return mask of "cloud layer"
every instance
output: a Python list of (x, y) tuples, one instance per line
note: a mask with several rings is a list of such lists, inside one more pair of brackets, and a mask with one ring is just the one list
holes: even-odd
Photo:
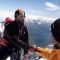
[(48, 2), (45, 2), (45, 4), (48, 10), (59, 10), (60, 8), (56, 5), (52, 3)]
[(37, 20), (35, 21), (39, 20), (43, 22), (52, 23), (54, 21), (55, 21), (56, 18), (45, 16), (39, 16), (29, 15), (25, 15), (27, 16), (26, 19), (27, 20), (32, 20), (30, 21), (35, 20)]

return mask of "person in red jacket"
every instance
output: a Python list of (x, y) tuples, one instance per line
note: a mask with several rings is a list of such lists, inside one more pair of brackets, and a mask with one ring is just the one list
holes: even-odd
[[(0, 47), (1, 51), (3, 47), (4, 48), (8, 46), (9, 42), (5, 39), (4, 39), (3, 35), (6, 33), (3, 32), (5, 32), (4, 28), (10, 23), (13, 21), (11, 18), (7, 17), (3, 23), (4, 26), (2, 26), (3, 28), (2, 32), (3, 31), (1, 35), (0, 42)], [(3, 53), (3, 52), (2, 51), (2, 53)]]
[[(2, 36), (4, 31), (4, 29), (1, 35), (0, 42), (0, 46), (7, 46), (7, 42), (8, 43), (5, 39), (4, 40)], [(8, 17), (6, 17), (4, 23), (4, 27), (3, 28), (7, 25), (13, 21), (14, 20)]]

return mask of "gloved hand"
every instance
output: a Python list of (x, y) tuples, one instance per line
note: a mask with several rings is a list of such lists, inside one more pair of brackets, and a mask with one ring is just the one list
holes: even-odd
[(34, 46), (30, 46), (29, 49), (30, 52), (35, 53), (36, 51), (36, 45), (32, 45)]

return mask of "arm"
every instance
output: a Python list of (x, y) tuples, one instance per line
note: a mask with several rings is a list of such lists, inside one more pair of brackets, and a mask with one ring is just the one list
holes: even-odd
[(47, 58), (47, 60), (50, 56), (52, 51), (50, 48), (50, 50), (45, 48), (37, 47), (36, 50), (36, 54), (37, 54), (43, 57), (43, 58)]

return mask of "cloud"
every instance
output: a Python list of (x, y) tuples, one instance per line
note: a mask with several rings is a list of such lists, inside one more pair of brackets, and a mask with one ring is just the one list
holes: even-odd
[(58, 6), (54, 4), (49, 2), (45, 2), (45, 4), (48, 10), (59, 10), (59, 7)]
[(27, 16), (26, 19), (28, 20), (32, 20), (30, 21), (34, 20), (38, 21), (37, 20), (44, 22), (51, 23), (56, 20), (56, 18), (45, 16), (41, 16), (29, 15), (25, 15)]

